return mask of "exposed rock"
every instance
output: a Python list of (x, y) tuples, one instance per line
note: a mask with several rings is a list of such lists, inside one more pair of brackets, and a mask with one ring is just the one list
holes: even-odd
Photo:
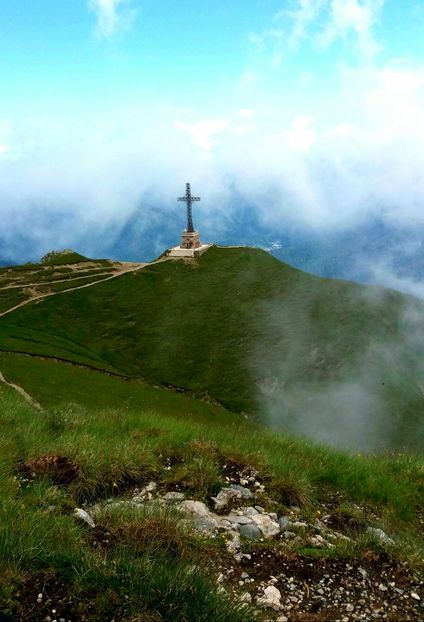
[(157, 485), (156, 482), (152, 481), (147, 485), (139, 492), (133, 497), (133, 501), (137, 503), (140, 503), (146, 500), (150, 500), (153, 496), (153, 492), (157, 489)]
[(193, 522), (193, 527), (199, 531), (204, 532), (211, 532), (219, 528), (219, 524), (212, 512), (210, 512), (206, 505), (202, 502), (191, 500), (185, 500), (180, 503), (179, 507), (188, 514), (192, 516)]
[(232, 484), (230, 487), (224, 488), (219, 492), (217, 496), (211, 498), (215, 505), (215, 509), (218, 511), (224, 510), (229, 504), (231, 500), (236, 499), (242, 499), (247, 500), (253, 498), (253, 494), (249, 489), (239, 485)]
[(264, 591), (263, 596), (257, 598), (256, 604), (260, 607), (267, 608), (271, 608), (277, 611), (280, 609), (281, 594), (279, 590), (273, 586), (268, 586)]
[(372, 527), (368, 526), (366, 531), (370, 535), (376, 539), (381, 545), (395, 546), (395, 541), (386, 534), (382, 529)]
[(180, 501), (184, 500), (185, 496), (184, 493), (175, 491), (170, 491), (172, 492), (167, 492), (163, 497), (164, 500), (169, 501)]
[(241, 548), (241, 544), (239, 534), (235, 531), (230, 531), (229, 534), (231, 537), (231, 539), (227, 541), (226, 546), (227, 550), (231, 553), (235, 553)]
[(87, 524), (92, 528), (95, 528), (95, 524), (92, 518), (88, 513), (88, 512), (83, 509), (79, 508), (75, 508), (74, 515), (79, 519), (83, 521)]
[(289, 516), (282, 516), (284, 517), (280, 517), (279, 522), (278, 520), (281, 531), (285, 531), (286, 530), (290, 527), (292, 523)]
[(241, 525), (251, 524), (252, 522), (252, 518), (244, 515), (237, 515), (231, 514), (225, 517), (225, 519), (231, 523), (233, 523)]
[(231, 489), (236, 491), (240, 493), (241, 494), (241, 498), (245, 500), (249, 500), (253, 498), (254, 496), (252, 492), (247, 488), (239, 485), (233, 484), (231, 484), (230, 487)]
[(254, 524), (245, 524), (240, 526), (240, 535), (252, 540), (258, 540), (262, 537), (262, 533), (258, 526)]
[(262, 533), (265, 538), (268, 538), (276, 535), (280, 533), (280, 528), (278, 523), (271, 519), (271, 517), (265, 514), (259, 514), (251, 517), (252, 521), (258, 526)]

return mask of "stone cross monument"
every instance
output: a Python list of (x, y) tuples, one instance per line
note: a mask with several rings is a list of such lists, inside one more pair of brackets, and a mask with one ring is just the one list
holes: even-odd
[(195, 231), (193, 226), (192, 209), (192, 203), (195, 201), (200, 201), (200, 197), (195, 197), (191, 195), (190, 183), (186, 183), (186, 192), (185, 196), (177, 198), (178, 201), (185, 201), (187, 208), (187, 226), (182, 235), (181, 248), (186, 249), (195, 249), (201, 247), (202, 245), (199, 238), (199, 233)]

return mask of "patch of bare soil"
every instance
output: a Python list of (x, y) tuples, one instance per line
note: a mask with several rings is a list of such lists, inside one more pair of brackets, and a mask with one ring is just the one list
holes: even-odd
[(34, 479), (38, 477), (46, 477), (52, 481), (52, 483), (59, 485), (65, 485), (69, 484), (77, 478), (80, 474), (80, 468), (72, 460), (65, 456), (49, 454), (45, 454), (32, 459), (18, 467), (18, 472), (20, 476), (29, 479)]

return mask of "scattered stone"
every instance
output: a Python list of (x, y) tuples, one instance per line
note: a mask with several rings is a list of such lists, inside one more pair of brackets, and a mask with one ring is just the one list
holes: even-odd
[(288, 531), (284, 531), (282, 535), (283, 535), (283, 538), (287, 540), (292, 539), (296, 537), (296, 534), (294, 532)]
[(269, 515), (263, 514), (259, 514), (251, 517), (253, 522), (258, 526), (262, 533), (265, 538), (268, 538), (280, 534), (280, 529), (279, 524), (271, 519)]
[(347, 604), (346, 606), (346, 610), (348, 613), (352, 613), (353, 612), (355, 608), (353, 604)]
[(169, 501), (179, 501), (184, 500), (185, 496), (184, 493), (175, 491), (170, 491), (172, 492), (167, 492), (163, 497), (164, 500)]
[(229, 504), (231, 500), (236, 498), (240, 499), (242, 494), (237, 491), (230, 488), (223, 488), (216, 497), (211, 497), (211, 499), (215, 505), (215, 510), (220, 511), (224, 510)]
[(153, 495), (152, 493), (157, 489), (157, 483), (153, 481), (152, 481), (148, 484), (139, 492), (133, 497), (133, 501), (137, 503), (141, 503), (147, 499), (149, 500), (152, 499)]
[(291, 525), (292, 524), (289, 516), (284, 516), (279, 518), (279, 524), (281, 531), (284, 531), (288, 529)]
[(419, 595), (417, 593), (413, 592), (411, 592), (411, 597), (416, 600), (419, 601), (421, 600)]
[(92, 528), (95, 528), (95, 524), (92, 518), (88, 513), (88, 512), (83, 509), (79, 508), (75, 508), (74, 513), (75, 517), (83, 521), (87, 524)]
[(279, 590), (273, 586), (268, 586), (264, 591), (263, 596), (257, 598), (256, 602), (259, 607), (266, 608), (271, 608), (277, 611), (280, 609), (281, 594)]
[(250, 593), (248, 592), (244, 592), (240, 597), (240, 601), (244, 603), (250, 604), (252, 601), (252, 597)]
[(381, 545), (395, 546), (395, 541), (386, 534), (383, 530), (378, 528), (375, 528), (368, 526), (366, 532), (377, 540)]
[(241, 498), (245, 500), (249, 500), (253, 498), (254, 496), (252, 492), (247, 488), (239, 485), (234, 484), (230, 484), (230, 489), (235, 490), (235, 491), (240, 493), (241, 494)]
[(241, 547), (240, 537), (238, 533), (235, 531), (233, 531), (228, 533), (231, 537), (231, 539), (226, 543), (226, 547), (229, 553), (236, 553)]
[(192, 516), (193, 522), (193, 527), (197, 530), (205, 533), (212, 532), (218, 528), (219, 524), (212, 512), (207, 507), (204, 503), (192, 500), (185, 500), (180, 503), (179, 506), (183, 511)]
[(302, 521), (294, 521), (291, 526), (297, 528), (307, 528), (308, 526), (306, 522)]
[(262, 533), (260, 529), (257, 525), (253, 524), (245, 524), (240, 526), (240, 535), (252, 540), (260, 540), (262, 536)]
[(252, 523), (252, 519), (249, 517), (241, 515), (230, 515), (224, 518), (231, 523), (234, 523), (240, 525), (246, 525)]

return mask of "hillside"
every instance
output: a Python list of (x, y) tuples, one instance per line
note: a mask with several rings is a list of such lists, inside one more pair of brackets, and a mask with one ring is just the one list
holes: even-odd
[(421, 449), (424, 438), (424, 399), (422, 391), (423, 365), (424, 306), (422, 302), (383, 288), (360, 286), (349, 282), (324, 279), (296, 270), (258, 249), (240, 248), (213, 248), (195, 262), (164, 261), (90, 287), (64, 294), (47, 298), (0, 317), (1, 350), (27, 353), (71, 361), (131, 378), (142, 378), (148, 383), (186, 390), (203, 399), (215, 400), (230, 410), (247, 413), (265, 423), (340, 445), (362, 449), (406, 446)]
[[(408, 456), (353, 456), (263, 430), (216, 407), (165, 390), (139, 386), (129, 388), (132, 405), (125, 401), (128, 381), (74, 366), (31, 359), (32, 371), (40, 364), (39, 378), (48, 386), (52, 365), (61, 368), (53, 377), (48, 403), (53, 404), (71, 396), (72, 388), (81, 387), (74, 404), (40, 411), (27, 404), (10, 389), (0, 384), (0, 613), (4, 622), (39, 622), (55, 615), (66, 620), (97, 622), (114, 619), (129, 622), (243, 622), (263, 621), (328, 622), (333, 620), (384, 619), (394, 622), (420, 620), (424, 598), (423, 492), (422, 460)], [(109, 395), (112, 401), (106, 411), (102, 405)], [(80, 406), (95, 389), (87, 407)]]
[[(39, 622), (45, 620), (148, 622), (323, 622), (379, 619), (402, 622), (422, 619), (424, 600), (424, 500), (422, 456), (397, 451), (381, 455), (349, 453), (284, 434), (262, 424), (276, 424), (318, 438), (317, 420), (333, 442), (370, 447), (403, 445), (422, 450), (420, 372), (422, 303), (389, 290), (366, 288), (342, 281), (328, 281), (297, 271), (257, 249), (212, 249), (195, 262), (160, 260), (154, 264), (90, 265), (83, 261), (58, 267), (71, 269), (64, 290), (59, 289), (62, 273), (46, 263), (0, 271), (6, 296), (0, 326), (0, 617), (5, 622)], [(29, 281), (39, 297), (25, 297), (23, 306), (11, 311), (13, 286), (22, 292)]]

